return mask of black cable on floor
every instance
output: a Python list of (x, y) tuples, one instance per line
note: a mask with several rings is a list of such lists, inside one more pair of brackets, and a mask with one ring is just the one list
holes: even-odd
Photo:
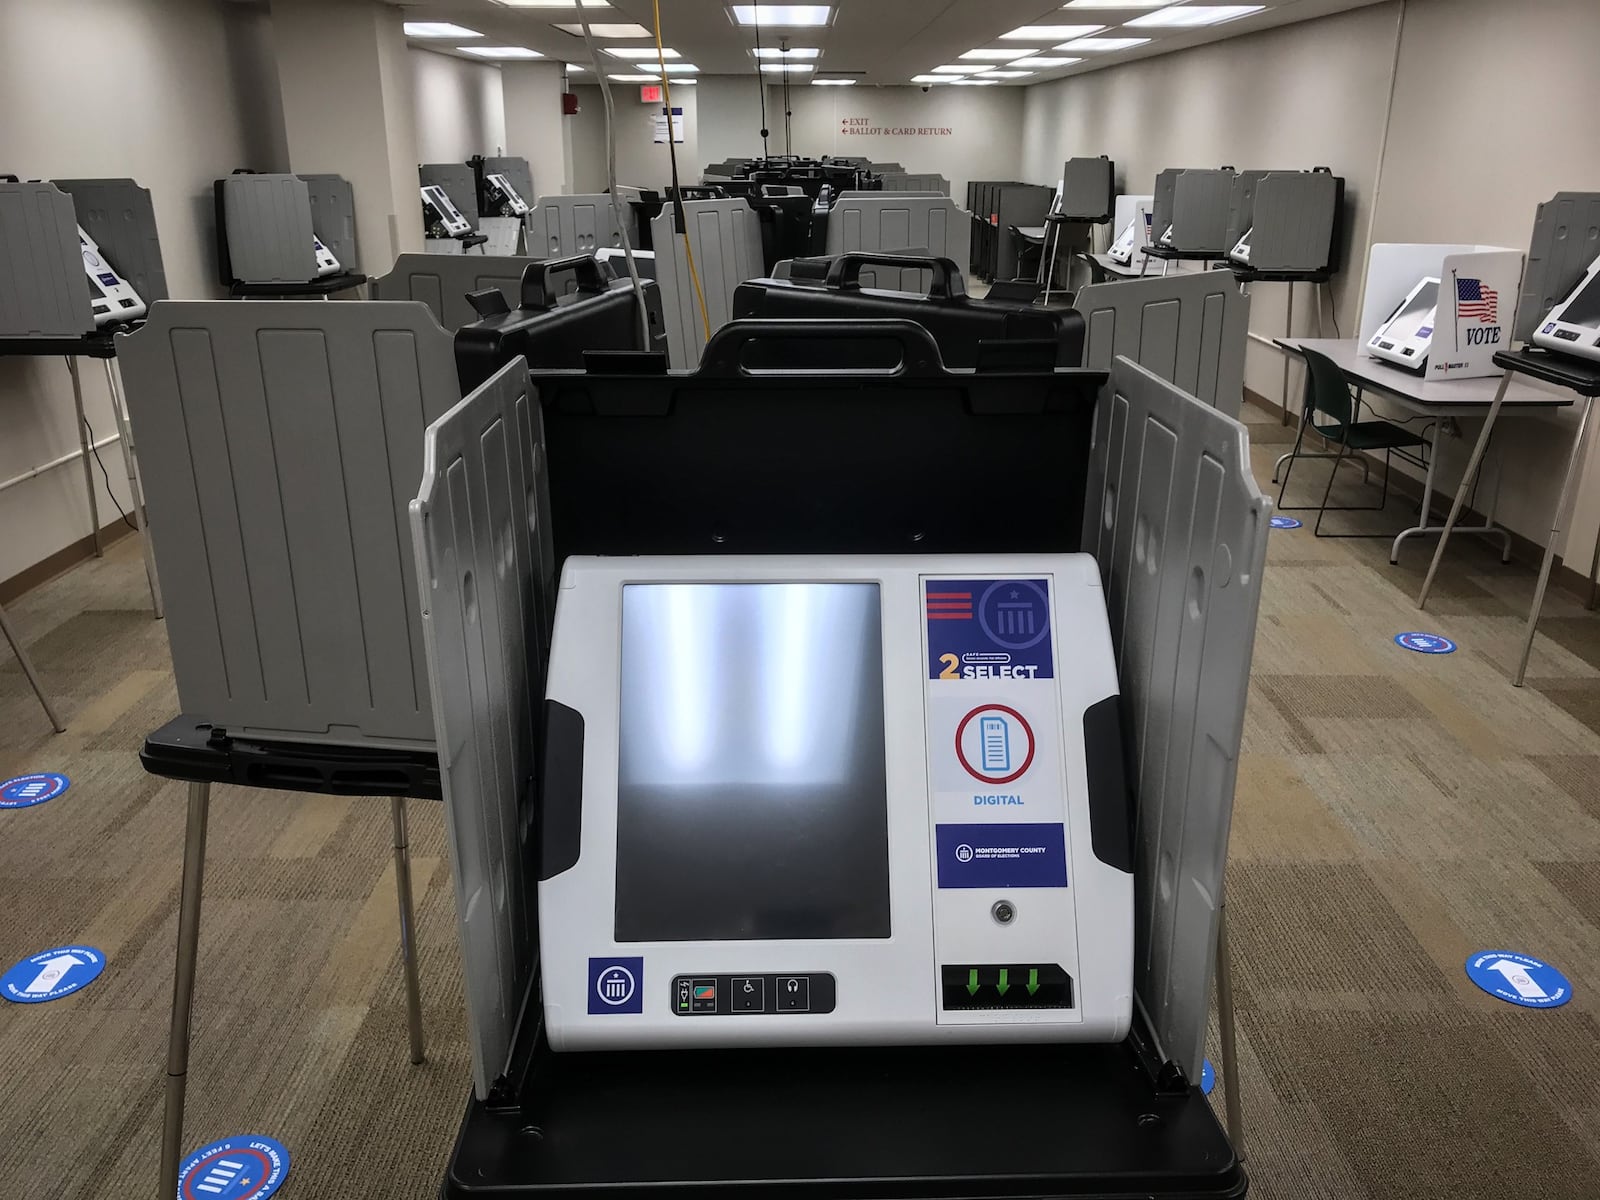
[(95, 444), (95, 435), (92, 427), (85, 415), (82, 421), (88, 433), (88, 444), (104, 480), (107, 494), (130, 530), (137, 531), (137, 526), (127, 511), (123, 510), (113, 491), (108, 472), (100, 456), (99, 448)]

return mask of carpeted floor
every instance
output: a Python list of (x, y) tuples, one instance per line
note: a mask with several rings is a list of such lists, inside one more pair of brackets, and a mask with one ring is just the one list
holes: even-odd
[[(1229, 890), (1251, 1194), (1269, 1200), (1503, 1197), (1589, 1200), (1600, 1190), (1600, 743), (1600, 618), (1553, 590), (1525, 690), (1508, 685), (1533, 577), (1463, 538), (1427, 616), (1412, 604), (1432, 541), (1411, 541), (1401, 567), (1387, 564), (1387, 542), (1315, 540), (1308, 529), (1273, 533), (1233, 829)], [(177, 711), (162, 625), (151, 621), (138, 548), (129, 540), (10, 607), (71, 728), (53, 736), (9, 653), (0, 648), (0, 776), (59, 769), (74, 779), (68, 795), (34, 809), (0, 813), (0, 967), (51, 945), (83, 942), (109, 954), (106, 976), (81, 994), (43, 1006), (0, 1005), (0, 1199), (32, 1200), (153, 1195), (184, 808), (183, 788), (146, 777), (134, 756), (142, 735)], [(433, 1200), (469, 1088), (463, 1000), (441, 814), (423, 802), (410, 806), (429, 1064), (413, 1069), (407, 1059), (387, 803), (220, 789), (213, 804), (186, 1144), (249, 1131), (277, 1136), (294, 1155), (286, 1196)], [(1575, 1001), (1556, 1011), (1519, 1010), (1474, 990), (1461, 966), (1475, 949), (1517, 949), (1558, 963), (1575, 984)], [(1274, 419), (1250, 410), (1257, 472), (1264, 482), (1287, 434)], [(1459, 654), (1429, 658), (1396, 648), (1393, 634), (1420, 627), (1459, 640)], [(1289, 498), (1304, 504), (1319, 494), (1327, 467), (1307, 464)], [(1358, 518), (1386, 529), (1402, 522), (1398, 500), (1387, 515)]]

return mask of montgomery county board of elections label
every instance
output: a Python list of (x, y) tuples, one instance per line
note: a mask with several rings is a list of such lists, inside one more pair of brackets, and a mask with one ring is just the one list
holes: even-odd
[(935, 829), (939, 888), (1059, 888), (1067, 886), (1065, 831), (1061, 824), (1006, 823), (1002, 824), (971, 823), (967, 824), (941, 823)]
[(53, 772), (24, 774), (0, 782), (0, 810), (30, 807), (53, 799), (64, 793), (71, 785), (70, 780), (66, 775)]
[(1200, 1084), (1203, 1094), (1210, 1095), (1214, 1089), (1216, 1080), (1214, 1066), (1207, 1058), (1203, 1063)]
[(611, 957), (588, 959), (588, 998), (587, 1011), (589, 1015), (628, 1014), (642, 1014), (644, 973), (642, 957)]
[(1440, 635), (1423, 632), (1404, 632), (1395, 636), (1394, 640), (1396, 644), (1406, 649), (1422, 654), (1441, 655), (1454, 653), (1458, 648), (1456, 643)]
[(924, 607), (930, 679), (980, 681), (1053, 679), (1053, 660), (1048, 579), (1029, 579), (924, 579)]
[(1475, 954), (1465, 962), (1467, 976), (1481, 989), (1509, 1003), (1531, 1008), (1553, 1008), (1566, 1004), (1572, 997), (1572, 984), (1558, 969), (1532, 957), (1508, 951), (1488, 951)]
[(1303, 528), (1303, 523), (1299, 520), (1289, 516), (1273, 516), (1270, 521), (1270, 527), (1274, 529), (1289, 530)]
[(289, 1151), (273, 1138), (259, 1135), (243, 1135), (220, 1140), (192, 1153), (180, 1164), (178, 1200), (266, 1200), (283, 1186), (290, 1168)]
[(27, 1004), (47, 1002), (72, 994), (93, 982), (103, 972), (106, 962), (105, 955), (99, 950), (84, 946), (69, 945), (44, 951), (21, 960), (0, 976), (0, 996), (9, 1001)]

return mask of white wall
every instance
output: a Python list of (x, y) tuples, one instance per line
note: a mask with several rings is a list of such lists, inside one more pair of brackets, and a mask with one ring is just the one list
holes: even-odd
[[(169, 286), (175, 298), (215, 295), (215, 248), (211, 181), (239, 166), (282, 170), (283, 129), (270, 82), (270, 25), (259, 10), (207, 0), (50, 0), (0, 0), (0, 159), (0, 169), (27, 177), (131, 177), (151, 190)], [(61, 359), (0, 359), (0, 482), (79, 448), (68, 377)], [(9, 578), (90, 533), (82, 466), (75, 461), (0, 492), (0, 581)], [(99, 45), (113, 49), (120, 82), (115, 112), (107, 114), (103, 94), (78, 87), (84, 68), (76, 49), (91, 28)], [(96, 364), (83, 363), (88, 418), (99, 439), (116, 433), (101, 372)], [(119, 503), (129, 505), (118, 448), (113, 442), (101, 451)], [(102, 487), (99, 504), (103, 524), (118, 515)]]
[[(1021, 162), (1024, 179), (1054, 178), (1066, 156), (1106, 154), (1116, 160), (1127, 190), (1146, 191), (1164, 167), (1233, 165), (1242, 169), (1327, 165), (1346, 178), (1349, 207), (1343, 272), (1334, 285), (1340, 328), (1350, 336), (1359, 311), (1361, 274), (1371, 240), (1481, 242), (1527, 249), (1536, 205), (1560, 190), (1600, 190), (1600, 146), (1587, 121), (1600, 107), (1600, 76), (1593, 57), (1600, 42), (1600, 5), (1591, 0), (1409, 0), (1399, 44), (1392, 116), (1388, 102), (1401, 4), (1385, 3), (1027, 89)], [(1495, 439), (1506, 461), (1499, 517), (1517, 532), (1543, 543), (1575, 422), (1571, 413), (1558, 419), (1505, 421)], [(1567, 556), (1585, 569), (1600, 523), (1600, 467), (1590, 460)], [(1282, 359), (1270, 348), (1251, 346), (1246, 383), (1275, 401), (1282, 393)], [(1254, 287), (1251, 326), (1262, 335), (1282, 334), (1284, 285)], [(1463, 437), (1446, 444), (1443, 473), (1452, 488), (1477, 432), (1470, 421)], [(1309, 288), (1301, 287), (1296, 309), (1296, 333), (1315, 333)], [(1462, 103), (1462, 79), (1477, 79), (1484, 102)], [(1300, 374), (1295, 371), (1290, 394), (1298, 404)]]
[[(655, 121), (661, 106), (640, 103), (638, 85), (613, 83), (612, 91), (616, 114), (617, 165), (618, 183), (660, 190), (671, 183), (668, 145), (654, 143)], [(573, 162), (572, 192), (576, 194), (602, 193), (607, 187), (604, 102), (598, 85), (574, 87), (580, 103), (580, 115), (568, 119)], [(698, 183), (705, 163), (697, 125), (701, 106), (700, 85), (676, 88), (672, 93), (672, 107), (684, 109), (685, 141), (676, 147), (681, 182), (687, 185)]]
[(560, 195), (571, 191), (567, 160), (567, 123), (574, 118), (563, 117), (561, 108), (562, 72), (560, 65), (547, 63), (507, 63), (501, 69), (504, 106), (505, 154), (525, 158), (529, 163), (537, 195)]
[(412, 47), (408, 55), (412, 72), (417, 154), (421, 163), (461, 163), (478, 154), (494, 156), (507, 146), (507, 121), (501, 67)]

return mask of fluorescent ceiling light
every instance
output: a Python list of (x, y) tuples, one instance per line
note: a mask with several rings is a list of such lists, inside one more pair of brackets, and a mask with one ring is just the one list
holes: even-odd
[(671, 81), (671, 86), (678, 87), (697, 84), (699, 80), (690, 77), (676, 79)]
[(565, 70), (572, 72), (587, 72), (589, 68), (581, 65), (569, 63), (565, 65)]
[(1091, 25), (1048, 25), (1024, 26), (1001, 35), (1001, 40), (1014, 40), (1054, 42), (1089, 35), (1105, 28), (1101, 23)]
[(780, 4), (760, 4), (756, 5), (733, 5), (730, 10), (736, 23), (742, 26), (759, 26), (763, 28), (784, 27), (818, 27), (828, 25), (832, 18), (832, 8), (826, 5)]
[(997, 86), (997, 81), (990, 79), (962, 78), (949, 81), (955, 85), (976, 86)]
[(776, 73), (801, 73), (813, 71), (815, 67), (809, 63), (764, 63), (760, 65), (761, 72)]
[(821, 52), (819, 48), (800, 48), (784, 49), (772, 47), (760, 47), (752, 50), (752, 54), (757, 58), (790, 59), (815, 59), (819, 57)]
[(609, 9), (610, 5), (603, 0), (575, 0), (494, 0), (494, 2), (506, 7), (521, 8), (546, 8), (575, 9), (580, 7), (592, 10)]
[(912, 82), (923, 84), (939, 84), (951, 82), (951, 78), (948, 76), (925, 74), (912, 76)]
[(1174, 2), (1172, 0), (1070, 0), (1064, 5), (1064, 9), (1149, 9), (1161, 7)]
[(482, 37), (482, 33), (448, 22), (405, 22), (402, 28), (406, 37), (421, 39), (464, 38), (475, 38)]
[(456, 48), (464, 53), (488, 59), (533, 59), (544, 57), (540, 52), (525, 47), (515, 46), (467, 46)]
[(1118, 37), (1088, 37), (1074, 40), (1054, 47), (1058, 51), (1108, 52), (1126, 49), (1148, 43), (1152, 39), (1135, 37), (1124, 38)]
[[(635, 48), (608, 48), (604, 51), (612, 56), (632, 61), (656, 61), (658, 57), (658, 51), (655, 47)], [(659, 57), (671, 60), (681, 58), (680, 53), (674, 49), (666, 48), (659, 52)]]
[(607, 78), (614, 82), (637, 83), (647, 83), (660, 82), (661, 76), (654, 74), (609, 74)]
[(1014, 48), (1009, 49), (976, 49), (965, 52), (960, 55), (960, 59), (1009, 61), (1017, 57), (1018, 51)]
[(1128, 27), (1195, 27), (1215, 24), (1252, 14), (1263, 10), (1265, 5), (1229, 5), (1215, 6), (1181, 5), (1148, 13), (1125, 22)]
[(687, 74), (698, 73), (700, 69), (697, 65), (687, 63), (673, 62), (667, 62), (664, 68), (667, 73), (672, 74)]
[(1001, 80), (1017, 79), (1031, 76), (1035, 72), (1023, 70), (987, 70), (974, 78), (981, 78)]
[(855, 86), (858, 81), (854, 79), (814, 79), (810, 81), (812, 85), (819, 86)]
[(933, 68), (933, 72), (937, 74), (958, 75), (973, 74), (985, 68), (977, 65), (943, 65)]
[[(654, 36), (650, 30), (636, 23), (591, 23), (589, 27), (591, 36), (599, 38), (649, 38)], [(557, 23), (553, 27), (581, 38), (584, 32), (582, 23)]]
[(1014, 61), (1009, 65), (1014, 68), (1045, 69), (1060, 67), (1084, 61), (1078, 57), (1030, 57)]

